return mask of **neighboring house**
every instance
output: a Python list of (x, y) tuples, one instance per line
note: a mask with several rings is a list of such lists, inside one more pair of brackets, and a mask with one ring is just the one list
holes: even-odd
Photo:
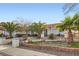
[(45, 35), (50, 35), (51, 34), (58, 35), (59, 34), (64, 35), (64, 32), (59, 32), (56, 28), (57, 23), (55, 24), (49, 24), (47, 25), (47, 29), (43, 32), (45, 32)]
[[(60, 34), (64, 36), (66, 39), (68, 36), (68, 31), (60, 32), (56, 29), (56, 26), (58, 23), (54, 24), (48, 24), (48, 26), (45, 32), (47, 32), (44, 34), (48, 35), (52, 34), (56, 35)], [(79, 41), (79, 31), (76, 30), (72, 30), (72, 34), (73, 34), (74, 41)]]

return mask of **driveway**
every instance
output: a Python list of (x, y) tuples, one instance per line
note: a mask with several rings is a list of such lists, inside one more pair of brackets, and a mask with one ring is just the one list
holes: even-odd
[[(9, 45), (0, 45), (0, 51), (11, 48), (11, 46)], [(2, 56), (4, 55), (0, 53), (0, 56)]]
[(55, 56), (55, 55), (44, 53), (31, 50), (27, 49), (15, 48), (9, 48), (7, 49), (1, 50), (0, 52), (6, 55), (15, 56)]
[(11, 48), (11, 46), (9, 45), (0, 45), (0, 51), (6, 49)]

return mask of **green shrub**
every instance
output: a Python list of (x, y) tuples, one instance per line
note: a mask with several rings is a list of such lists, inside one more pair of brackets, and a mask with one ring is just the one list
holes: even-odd
[(54, 34), (51, 34), (47, 37), (50, 39), (54, 39)]
[(76, 42), (72, 43), (73, 44), (69, 47), (75, 48), (79, 48), (79, 42)]
[(4, 35), (1, 33), (0, 36), (1, 37)]

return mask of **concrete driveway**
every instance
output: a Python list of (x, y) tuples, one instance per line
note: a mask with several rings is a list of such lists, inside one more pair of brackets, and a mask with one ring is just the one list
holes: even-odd
[(11, 48), (11, 45), (0, 45), (0, 51), (6, 49)]
[[(11, 45), (0, 45), (0, 51), (11, 48)], [(2, 56), (4, 55), (0, 53), (0, 56)]]
[(7, 55), (14, 56), (55, 56), (55, 55), (44, 53), (31, 50), (18, 48), (7, 48), (9, 49), (1, 50), (0, 53)]

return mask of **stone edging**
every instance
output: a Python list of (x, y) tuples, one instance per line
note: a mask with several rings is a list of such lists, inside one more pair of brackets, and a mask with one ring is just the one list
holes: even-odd
[(24, 42), (22, 42), (22, 45), (29, 48), (37, 49), (50, 51), (62, 52), (74, 54), (72, 53), (76, 54), (79, 54), (79, 48), (72, 48), (64, 47), (52, 46), (41, 45), (29, 44), (28, 44)]

